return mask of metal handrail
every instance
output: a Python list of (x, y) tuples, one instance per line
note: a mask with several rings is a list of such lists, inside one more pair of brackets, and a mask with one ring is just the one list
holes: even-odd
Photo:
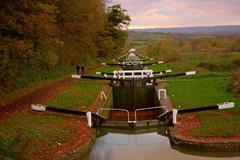
[[(142, 78), (153, 77), (153, 70), (124, 70), (122, 71), (115, 71), (113, 72), (114, 76), (112, 77), (121, 79), (130, 78)], [(127, 75), (128, 74), (130, 75)]]
[(127, 112), (128, 123), (136, 123), (137, 121), (137, 111), (146, 110), (158, 109), (162, 108), (160, 109), (164, 108), (167, 112), (168, 111), (166, 107), (164, 106), (155, 106), (157, 107), (152, 107), (144, 108), (136, 109), (134, 112), (134, 121), (130, 121), (130, 118), (129, 111), (125, 109), (113, 108), (99, 108), (96, 114), (99, 114), (97, 115), (102, 114), (99, 112), (102, 112), (103, 110), (112, 111), (110, 110), (115, 111), (113, 110), (118, 111), (122, 111)]
[(122, 111), (127, 112), (128, 123), (132, 123), (132, 121), (130, 121), (129, 111), (125, 109), (111, 108), (99, 108), (97, 112), (98, 116), (100, 111), (102, 112), (103, 110), (112, 111), (110, 110), (115, 111), (113, 110), (118, 111)]
[(136, 123), (137, 121), (137, 111), (145, 110), (149, 110), (156, 109), (165, 108), (166, 111), (168, 109), (164, 106), (158, 106), (156, 107), (152, 107), (144, 108), (136, 109), (135, 112), (135, 121), (132, 122)]

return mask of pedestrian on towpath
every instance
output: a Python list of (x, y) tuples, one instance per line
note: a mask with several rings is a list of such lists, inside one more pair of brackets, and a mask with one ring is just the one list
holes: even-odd
[(84, 75), (84, 69), (85, 69), (83, 64), (81, 67), (82, 75)]
[(77, 73), (77, 75), (81, 74), (79, 73), (80, 69), (80, 66), (78, 64), (76, 67)]

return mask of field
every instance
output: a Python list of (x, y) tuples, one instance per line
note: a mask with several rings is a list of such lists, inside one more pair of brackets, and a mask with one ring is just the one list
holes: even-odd
[(226, 102), (235, 102), (235, 108), (218, 111), (206, 111), (197, 113), (197, 116), (201, 119), (201, 124), (199, 127), (191, 129), (190, 135), (194, 137), (219, 137), (228, 138), (236, 136), (240, 136), (239, 132), (240, 114), (239, 116), (240, 106), (240, 98), (237, 98), (227, 91), (226, 90), (226, 85), (229, 77), (224, 76), (212, 77), (207, 77), (200, 79), (183, 79), (175, 80), (168, 82), (167, 90), (169, 96), (170, 96), (175, 108), (177, 109), (193, 107), (204, 106), (223, 103)]
[[(183, 44), (175, 46), (171, 44), (170, 53), (155, 52), (159, 54), (152, 55), (155, 60), (164, 60), (166, 63), (159, 65), (150, 66), (147, 68), (159, 71), (169, 69), (174, 73), (196, 70), (197, 75), (168, 79), (164, 79), (167, 83), (166, 89), (168, 95), (171, 99), (175, 108), (187, 108), (197, 106), (202, 106), (222, 103), (225, 102), (234, 102), (236, 108), (218, 111), (207, 111), (196, 113), (197, 117), (201, 119), (201, 125), (190, 130), (189, 133), (192, 137), (216, 137), (227, 138), (240, 136), (240, 130), (239, 126), (240, 120), (240, 98), (235, 95), (232, 89), (234, 83), (233, 74), (240, 65), (240, 52), (232, 50), (231, 52), (225, 48), (222, 44), (216, 49), (215, 44), (210, 47), (204, 43), (210, 43), (208, 37), (199, 36), (206, 39), (198, 44), (192, 43), (195, 47), (189, 47), (187, 43), (183, 42)], [(14, 116), (0, 122), (0, 159), (50, 159), (54, 157), (62, 150), (67, 147), (71, 146), (77, 142), (83, 143), (92, 131), (86, 125), (86, 119), (75, 116), (52, 113), (42, 113), (31, 111), (16, 113)], [(73, 84), (68, 87), (60, 94), (49, 100), (44, 104), (60, 107), (87, 111), (91, 106), (104, 85), (107, 83), (95, 80), (75, 80)], [(138, 39), (133, 39), (132, 44), (136, 45), (143, 53), (147, 54), (147, 46), (151, 43), (159, 44), (165, 39), (166, 35), (156, 34), (158, 35), (151, 34), (149, 35), (139, 35)], [(117, 68), (107, 66), (96, 69), (87, 75), (94, 75), (95, 71), (110, 72)], [(199, 38), (195, 36), (189, 38), (195, 40)], [(199, 45), (205, 46), (204, 51)], [(201, 48), (201, 50), (196, 49)]]
[[(84, 143), (91, 136), (92, 130), (87, 125), (85, 117), (74, 116), (65, 114), (37, 112), (33, 111), (16, 113), (15, 115), (5, 120), (0, 122), (0, 159), (52, 159), (73, 146)], [(93, 103), (105, 84), (105, 82), (82, 80), (75, 80), (73, 84), (68, 87), (56, 97), (47, 101), (44, 105), (56, 106), (57, 107), (87, 111)], [(29, 104), (27, 110), (31, 109)]]
[[(167, 93), (176, 109), (212, 105), (227, 102), (235, 102), (235, 108), (218, 111), (207, 111), (196, 113), (200, 119), (201, 125), (188, 131), (191, 137), (218, 137), (227, 138), (240, 136), (239, 132), (240, 128), (238, 124), (240, 123), (240, 98), (235, 95), (232, 89), (234, 84), (236, 84), (240, 82), (239, 74), (236, 74), (234, 79), (233, 73), (234, 71), (239, 73), (239, 66), (237, 62), (240, 60), (240, 52), (228, 52), (226, 48), (226, 52), (218, 51), (220, 52), (212, 52), (213, 48), (210, 47), (205, 50), (199, 50), (184, 52), (180, 49), (182, 47), (176, 47), (172, 46), (173, 51), (179, 51), (177, 54), (179, 58), (162, 65), (149, 67), (155, 70), (160, 70), (171, 69), (175, 73), (195, 70), (197, 74), (192, 76), (167, 79)], [(155, 57), (155, 59), (161, 60), (161, 57), (165, 58), (172, 55), (163, 55), (160, 52), (160, 55)], [(209, 39), (207, 36), (205, 44)], [(198, 37), (193, 38), (197, 39)], [(224, 47), (228, 46), (221, 46)]]

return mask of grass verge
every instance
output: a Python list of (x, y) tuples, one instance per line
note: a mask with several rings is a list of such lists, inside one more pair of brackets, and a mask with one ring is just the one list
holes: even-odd
[(235, 108), (231, 109), (210, 111), (206, 111), (197, 113), (197, 115), (201, 121), (201, 125), (197, 127), (190, 130), (190, 135), (194, 137), (217, 137), (228, 138), (238, 136), (240, 136), (240, 127), (238, 127), (240, 122), (240, 113), (239, 115), (240, 107), (240, 99), (233, 96), (233, 94), (227, 91), (227, 82), (230, 77), (226, 77), (226, 74), (222, 74), (222, 78), (219, 74), (217, 77), (203, 75), (203, 78), (199, 79), (179, 79), (169, 82), (167, 87), (168, 95), (170, 96), (175, 108), (187, 108), (197, 106), (203, 106), (222, 103), (225, 102), (235, 102)]
[[(89, 137), (90, 130), (87, 126), (86, 118), (84, 117), (74, 116), (65, 114), (45, 112), (39, 112), (29, 111), (31, 112), (19, 113), (12, 117), (4, 121), (0, 122), (0, 159), (53, 159), (58, 152), (68, 147), (73, 146), (76, 142), (83, 143), (85, 139)], [(93, 103), (96, 97), (101, 90), (102, 85), (105, 85), (105, 82), (98, 81), (94, 80), (90, 80), (78, 79), (73, 85), (68, 88), (57, 97), (45, 104), (55, 106), (72, 109), (87, 110), (89, 106)]]

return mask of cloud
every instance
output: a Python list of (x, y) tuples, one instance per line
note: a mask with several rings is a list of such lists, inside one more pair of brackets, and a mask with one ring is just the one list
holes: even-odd
[(122, 7), (128, 10), (128, 12), (132, 19), (131, 26), (152, 27), (179, 27), (184, 26), (219, 25), (225, 25), (240, 24), (240, 0), (180, 0), (182, 1), (176, 0), (111, 0), (115, 3), (121, 3)]

